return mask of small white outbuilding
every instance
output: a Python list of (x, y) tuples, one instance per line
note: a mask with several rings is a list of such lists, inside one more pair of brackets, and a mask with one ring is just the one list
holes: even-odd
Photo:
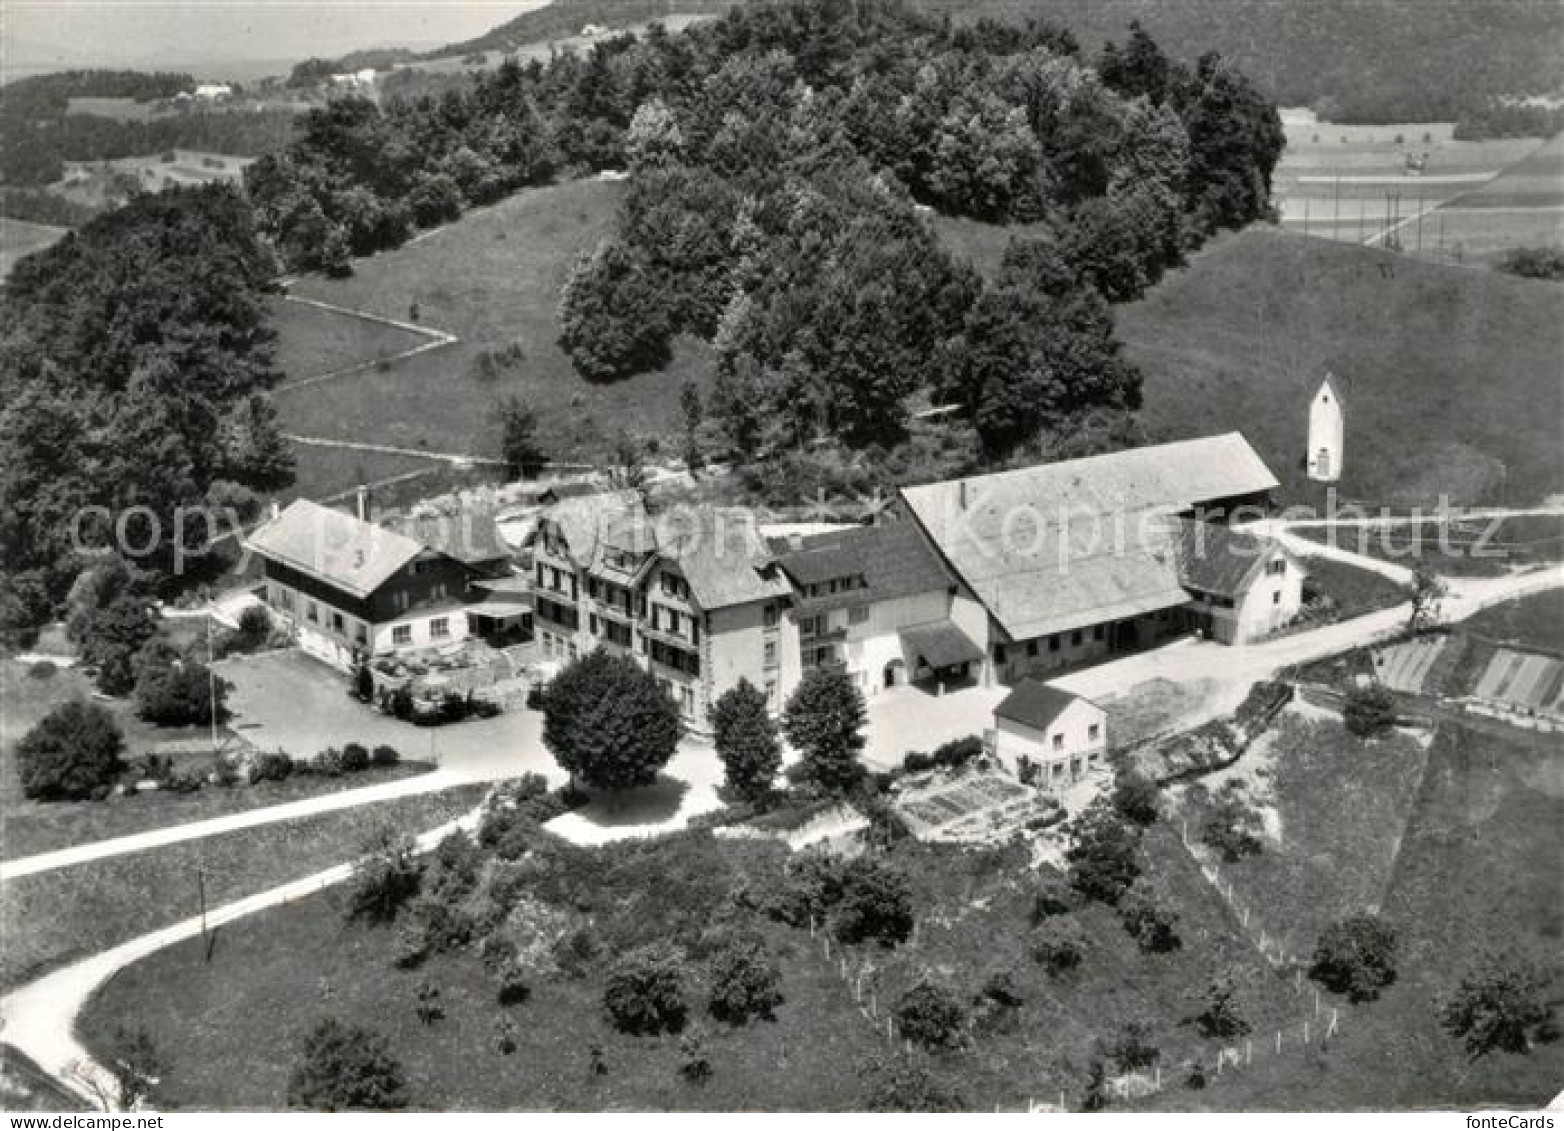
[(1106, 711), (1094, 702), (1038, 680), (1024, 678), (995, 709), (994, 756), (1009, 770), (1026, 779), (1035, 773), (1037, 784), (1052, 791), (1062, 790), (1079, 780), (1091, 769), (1103, 763), (1107, 748)]
[(1344, 461), (1344, 420), (1345, 406), (1341, 391), (1341, 382), (1332, 374), (1328, 373), (1310, 404), (1308, 421), (1307, 456), (1308, 475), (1312, 479), (1323, 482), (1335, 482), (1340, 479)]

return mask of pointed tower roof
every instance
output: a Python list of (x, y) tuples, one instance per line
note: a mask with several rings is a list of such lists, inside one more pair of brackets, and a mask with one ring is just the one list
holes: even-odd
[(1321, 385), (1316, 391), (1316, 397), (1322, 391), (1328, 390), (1334, 395), (1336, 402), (1344, 407), (1345, 403), (1345, 382), (1328, 369)]

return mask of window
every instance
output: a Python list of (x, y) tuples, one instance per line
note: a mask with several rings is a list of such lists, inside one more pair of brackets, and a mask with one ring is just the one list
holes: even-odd
[(1036, 657), (1038, 654), (1038, 644), (1036, 640), (1027, 641), (1027, 655), (1030, 657)]
[(866, 606), (861, 606), (850, 609), (848, 618), (849, 624), (862, 624), (868, 621), (869, 617), (869, 608)]
[(1006, 651), (1004, 645), (994, 645), (993, 656), (995, 662), (1001, 664), (1006, 663)]
[(763, 623), (765, 628), (770, 629), (776, 628), (779, 622), (779, 609), (774, 605), (768, 605), (764, 607), (763, 615), (764, 619)]
[(767, 680), (765, 686), (765, 693), (768, 704), (775, 706), (777, 702), (777, 695), (778, 685), (775, 680)]
[(355, 638), (361, 644), (368, 644), (368, 634), (365, 626), (361, 623), (355, 626)]
[(307, 602), (306, 613), (307, 619), (311, 622), (318, 622), (318, 608), (314, 601)]
[(1093, 629), (1093, 639), (1100, 642), (1104, 639), (1105, 633), (1103, 625), (1096, 625)]
[(1052, 737), (1052, 748), (1055, 753), (1062, 752), (1064, 747), (1064, 738), (1062, 734), (1054, 734)]
[(392, 642), (394, 646), (401, 646), (410, 644), (412, 641), (412, 630), (410, 625), (398, 625), (393, 627), (392, 632)]
[(1095, 742), (1100, 739), (1100, 724), (1090, 724), (1088, 730), (1088, 737), (1090, 741)]
[(341, 613), (333, 612), (331, 619), (331, 625), (334, 631), (340, 634), (344, 633), (344, 619)]
[(430, 638), (435, 639), (447, 638), (450, 634), (448, 618), (444, 617), (432, 619), (429, 623)]
[(447, 583), (441, 582), (433, 587), (432, 594), (435, 599), (444, 599), (448, 597), (448, 587)]
[(600, 623), (597, 615), (594, 613), (589, 615), (589, 630), (594, 635), (600, 635)]
[(1083, 640), (1083, 635), (1081, 630), (1077, 629), (1072, 632), (1071, 641), (1072, 647), (1077, 647), (1081, 645)]
[(773, 667), (777, 666), (777, 644), (773, 641), (769, 641), (764, 644), (763, 662), (765, 667)]
[(1281, 602), (1282, 595), (1280, 591), (1275, 591), (1273, 594), (1273, 605), (1279, 605)]
[(393, 607), (396, 612), (404, 612), (409, 608), (410, 602), (410, 596), (406, 590), (400, 590), (393, 594)]
[(1049, 642), (1049, 652), (1056, 652), (1060, 650), (1061, 644), (1061, 640), (1058, 634), (1050, 635)]
[(1268, 574), (1275, 576), (1284, 575), (1286, 571), (1286, 560), (1283, 558), (1277, 558), (1268, 563), (1267, 568)]

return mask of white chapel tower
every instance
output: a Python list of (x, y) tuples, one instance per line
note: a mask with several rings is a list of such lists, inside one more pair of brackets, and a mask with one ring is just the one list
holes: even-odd
[(1345, 406), (1341, 395), (1340, 382), (1328, 372), (1309, 407), (1307, 450), (1307, 470), (1310, 478), (1321, 482), (1334, 482), (1340, 480), (1344, 459), (1344, 420)]

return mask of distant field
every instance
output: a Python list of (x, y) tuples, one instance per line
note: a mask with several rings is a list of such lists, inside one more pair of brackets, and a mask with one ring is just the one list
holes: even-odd
[(123, 191), (115, 182), (120, 174), (132, 176), (144, 191), (156, 191), (170, 187), (203, 184), (211, 181), (237, 179), (251, 158), (180, 149), (171, 152), (172, 160), (165, 160), (163, 154), (136, 156), (96, 162), (68, 162), (63, 178), (49, 187), (51, 192), (80, 204), (97, 208), (112, 206), (123, 200)]
[[(496, 404), (507, 394), (521, 395), (540, 413), (543, 442), (553, 457), (599, 455), (617, 427), (628, 427), (641, 434), (672, 436), (679, 426), (678, 390), (685, 377), (708, 381), (709, 353), (703, 345), (681, 341), (670, 369), (598, 386), (580, 379), (557, 344), (556, 308), (560, 289), (578, 256), (609, 234), (623, 185), (609, 182), (580, 181), (525, 191), (394, 251), (356, 263), (353, 277), (339, 281), (310, 276), (295, 283), (294, 293), (403, 320), (417, 302), (421, 323), (457, 334), (459, 344), (341, 379), (276, 395), (286, 430), (312, 435), (479, 455), (497, 453)], [(506, 373), (489, 381), (473, 375), (473, 363), (483, 352), (518, 346), (523, 357)], [(283, 326), (283, 353), (298, 358), (312, 349), (288, 338), (296, 331)]]
[(1463, 208), (1543, 207), (1564, 208), (1564, 134), (1560, 134), (1543, 145), (1495, 179), (1477, 190), (1463, 194), (1456, 203)]
[[(449, 73), (478, 70), (498, 66), (506, 57), (513, 57), (524, 63), (535, 60), (546, 63), (552, 53), (572, 51), (584, 54), (603, 37), (585, 36), (579, 34), (521, 45), (510, 51), (493, 50), (481, 53), (484, 61), (476, 62), (478, 53), (473, 54), (474, 62), (468, 62), (467, 57), (459, 54), (400, 65), (395, 69), (423, 70), (433, 73)], [(673, 12), (659, 20), (670, 33), (677, 33), (697, 22), (713, 19), (714, 15)], [(615, 35), (627, 32), (639, 35), (650, 25), (642, 23), (614, 30)]]
[(131, 98), (105, 97), (73, 97), (68, 100), (67, 113), (97, 116), (123, 122), (147, 122), (170, 112), (155, 101), (142, 102)]
[(1281, 480), (1286, 500), (1318, 502), (1320, 493), (1302, 472), (1307, 403), (1328, 368), (1345, 381), (1347, 408), (1345, 471), (1339, 492), (1348, 499), (1402, 506), (1433, 503), (1444, 492), (1457, 504), (1496, 500), (1519, 506), (1564, 489), (1564, 457), (1556, 429), (1564, 414), (1564, 338), (1558, 331), (1558, 293), (1555, 285), (1427, 264), (1390, 253), (1292, 237), (1268, 228), (1255, 228), (1217, 240), (1140, 302), (1119, 309), (1118, 326), (1129, 356), (1145, 373), (1145, 420), (1158, 435), (1171, 439), (1235, 429), (1246, 435)]
[(65, 235), (68, 229), (4, 217), (0, 217), (0, 281), (7, 276), (17, 260), (51, 245)]

